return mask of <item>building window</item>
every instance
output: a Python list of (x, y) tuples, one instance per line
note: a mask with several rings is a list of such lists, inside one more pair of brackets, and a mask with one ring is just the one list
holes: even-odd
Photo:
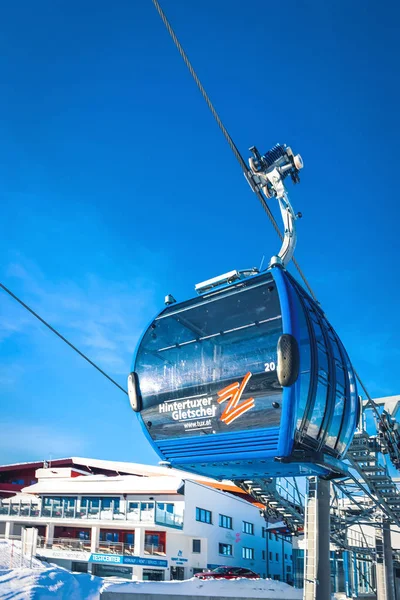
[(166, 532), (145, 531), (145, 553), (156, 554), (160, 553), (165, 554), (166, 548)]
[(193, 539), (192, 542), (192, 552), (195, 553), (201, 553), (201, 540), (197, 539)]
[(269, 540), (272, 540), (272, 533), (270, 532), (269, 531), (268, 536)]
[(286, 552), (285, 555), (284, 554), (286, 561), (288, 559), (288, 555)]
[(286, 571), (289, 572), (291, 571), (291, 566), (289, 565), (286, 566)]
[(119, 534), (118, 532), (106, 531), (100, 530), (99, 536), (99, 540), (103, 542), (119, 542)]
[(86, 508), (89, 514), (97, 514), (100, 510), (104, 511), (108, 510), (112, 510), (118, 512), (120, 507), (120, 498), (116, 497), (82, 497), (81, 502), (81, 509), (86, 511)]
[(280, 575), (275, 575), (277, 574), (273, 575), (273, 579), (277, 581), (280, 581)]
[(264, 550), (262, 550), (262, 560), (265, 560), (266, 558), (266, 551)]
[(232, 519), (231, 517), (224, 515), (220, 514), (219, 517), (219, 526), (224, 528), (231, 529), (233, 528)]
[(77, 498), (75, 497), (44, 497), (42, 504), (42, 516), (69, 517), (74, 517), (75, 515), (76, 502)]
[(242, 558), (252, 560), (254, 560), (254, 549), (252, 548), (243, 547), (242, 550)]
[(204, 509), (196, 507), (196, 521), (203, 522), (208, 524), (212, 524), (212, 515), (211, 511)]
[(233, 549), (232, 545), (224, 543), (219, 543), (219, 554), (221, 555), (228, 556), (232, 556), (233, 554)]
[(275, 556), (277, 562), (279, 562), (279, 553), (276, 553)]
[(249, 534), (254, 535), (254, 527), (253, 523), (243, 521), (242, 531), (245, 533)]
[(269, 555), (269, 560), (272, 561), (273, 559), (273, 554), (270, 550)]
[(266, 538), (266, 528), (264, 527), (262, 527), (262, 538)]
[(174, 513), (174, 504), (166, 503), (157, 503), (157, 507), (158, 509), (166, 512), (172, 514)]

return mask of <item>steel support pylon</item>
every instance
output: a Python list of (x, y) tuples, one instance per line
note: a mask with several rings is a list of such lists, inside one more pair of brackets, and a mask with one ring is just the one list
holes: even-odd
[(304, 569), (304, 587), (303, 600), (330, 600), (331, 594), (330, 561), (330, 482), (317, 477), (309, 477), (307, 483), (307, 489), (305, 519), (305, 546)]
[(376, 556), (376, 574), (377, 600), (395, 600), (395, 593), (392, 550), (391, 543), (390, 522), (387, 520), (383, 520), (381, 527), (376, 527), (375, 532)]

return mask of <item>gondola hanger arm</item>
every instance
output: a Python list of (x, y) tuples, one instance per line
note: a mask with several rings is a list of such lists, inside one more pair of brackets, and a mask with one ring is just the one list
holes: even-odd
[(246, 175), (252, 189), (257, 193), (263, 193), (268, 200), (277, 197), (284, 228), (280, 252), (272, 257), (269, 266), (281, 266), (285, 268), (293, 256), (297, 241), (296, 220), (301, 217), (301, 213), (295, 214), (283, 181), (289, 174), (294, 184), (299, 182), (299, 171), (304, 166), (300, 155), (294, 155), (290, 147), (278, 144), (262, 156), (254, 146), (250, 149), (254, 156), (249, 159), (250, 169)]

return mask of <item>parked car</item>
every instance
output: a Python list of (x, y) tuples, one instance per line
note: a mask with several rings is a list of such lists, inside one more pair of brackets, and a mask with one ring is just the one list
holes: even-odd
[(242, 578), (255, 579), (259, 579), (260, 575), (248, 569), (244, 568), (236, 567), (222, 566), (214, 569), (210, 571), (205, 571), (200, 573), (196, 573), (194, 577), (201, 579), (209, 579), (213, 578), (218, 579), (235, 579)]

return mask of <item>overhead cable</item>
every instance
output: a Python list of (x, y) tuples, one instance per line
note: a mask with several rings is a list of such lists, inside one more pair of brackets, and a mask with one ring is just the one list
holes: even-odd
[(112, 383), (123, 392), (126, 394), (128, 394), (127, 390), (126, 390), (81, 351), (59, 332), (37, 313), (18, 297), (9, 289), (4, 285), (0, 282), (0, 287), (15, 300), (28, 311), (51, 331), (56, 335), (71, 348)]

